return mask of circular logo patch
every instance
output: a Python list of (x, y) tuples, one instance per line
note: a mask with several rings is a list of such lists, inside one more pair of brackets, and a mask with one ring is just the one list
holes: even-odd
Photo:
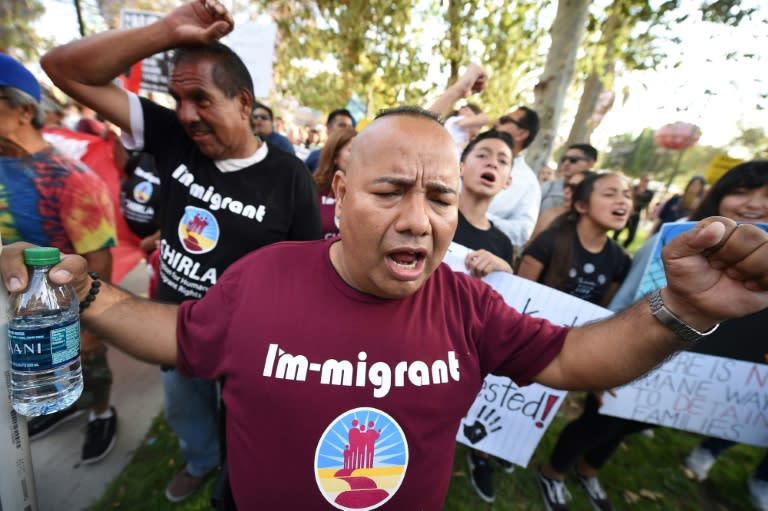
[(318, 443), (315, 456), (315, 475), (319, 490), (330, 504), (341, 510), (373, 510), (384, 504), (396, 493), (405, 477), (408, 464), (408, 446), (403, 430), (391, 416), (375, 408), (362, 407), (350, 410), (337, 417), (326, 429)]
[(133, 190), (133, 196), (136, 201), (143, 204), (149, 201), (152, 195), (153, 189), (153, 185), (147, 181), (142, 181), (135, 186)]
[(217, 244), (220, 234), (218, 223), (215, 217), (207, 210), (191, 206), (187, 206), (183, 215), (179, 223), (178, 230), (179, 239), (187, 251), (194, 254), (201, 254), (211, 251)]

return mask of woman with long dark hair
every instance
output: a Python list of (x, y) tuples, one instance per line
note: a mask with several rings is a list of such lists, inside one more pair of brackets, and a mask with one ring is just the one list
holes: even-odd
[(624, 177), (613, 173), (596, 173), (586, 177), (574, 190), (570, 210), (556, 219), (550, 228), (544, 231), (531, 241), (523, 253), (518, 272), (519, 276), (533, 280), (593, 303), (606, 305), (618, 288), (629, 270), (631, 260), (625, 251), (607, 235), (609, 231), (623, 228), (631, 211), (632, 203), (628, 185)]
[(323, 148), (320, 155), (318, 166), (313, 177), (319, 193), (319, 198), (323, 235), (324, 239), (338, 235), (339, 230), (335, 218), (335, 198), (331, 186), (334, 174), (338, 171), (346, 171), (352, 139), (358, 134), (353, 128), (342, 128), (333, 131)]

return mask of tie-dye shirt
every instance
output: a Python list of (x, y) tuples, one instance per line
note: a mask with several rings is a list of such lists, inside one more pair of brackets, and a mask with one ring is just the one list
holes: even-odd
[(113, 206), (106, 185), (100, 177), (81, 163), (62, 155), (51, 147), (27, 157), (20, 158), (0, 157), (0, 231), (3, 243), (26, 241), (37, 245), (58, 247), (62, 252), (84, 254), (115, 246), (117, 240)]

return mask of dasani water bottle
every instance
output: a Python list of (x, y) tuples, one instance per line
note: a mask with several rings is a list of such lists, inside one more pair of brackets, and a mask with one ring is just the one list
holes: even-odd
[(22, 415), (36, 416), (54, 413), (68, 407), (76, 401), (82, 392), (83, 382), (81, 368), (80, 351), (79, 301), (73, 286), (53, 284), (48, 277), (49, 269), (60, 262), (59, 249), (48, 247), (24, 249), (24, 259), (29, 271), (29, 285), (25, 291), (9, 294), (9, 313), (8, 336), (11, 365), (11, 400), (13, 408)]

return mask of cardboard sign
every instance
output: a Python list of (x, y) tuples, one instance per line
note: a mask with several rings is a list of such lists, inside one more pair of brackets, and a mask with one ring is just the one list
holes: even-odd
[[(149, 92), (168, 93), (168, 83), (170, 72), (172, 51), (154, 54), (140, 62), (141, 66), (132, 68), (126, 72), (127, 76), (126, 81), (135, 83), (136, 78), (134, 74), (140, 72), (141, 76), (139, 89)], [(163, 17), (162, 13), (153, 12), (131, 9), (122, 9), (121, 14), (121, 29), (134, 28), (150, 24)]]
[[(521, 388), (508, 377), (489, 375), (485, 380), (481, 391), (462, 422), (457, 435), (457, 441), (511, 462), (523, 467), (527, 466), (533, 453), (568, 392), (553, 389), (536, 383)], [(612, 315), (609, 310), (540, 284), (508, 273), (495, 272), (482, 279), (501, 294), (507, 304), (523, 313), (545, 318), (556, 324), (574, 326)], [(470, 250), (460, 245), (452, 243), (444, 260), (454, 271), (467, 272), (464, 262)]]

